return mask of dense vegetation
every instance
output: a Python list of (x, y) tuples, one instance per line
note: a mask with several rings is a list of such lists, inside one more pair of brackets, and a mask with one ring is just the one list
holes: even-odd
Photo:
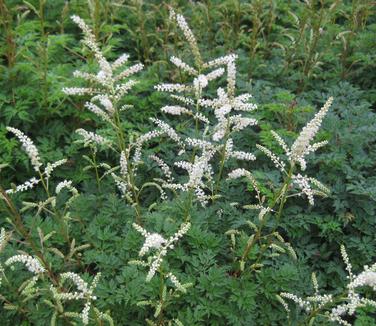
[[(340, 301), (346, 288), (349, 265), (346, 261), (346, 250), (355, 276), (376, 262), (376, 87), (375, 51), (376, 17), (371, 0), (335, 1), (230, 0), (184, 1), (36, 0), (26, 1), (0, 0), (0, 231), (0, 325), (107, 325), (337, 325), (327, 314), (337, 303), (312, 303), (308, 313), (284, 294), (291, 293), (303, 298), (315, 295), (316, 277), (321, 295), (330, 293)], [(330, 97), (334, 99), (314, 140), (329, 143), (306, 157), (307, 168), (284, 151), (274, 131), (285, 140), (291, 152), (303, 129)], [(245, 120), (228, 128), (214, 103), (217, 96), (232, 99), (249, 92), (254, 97), (241, 103)], [(129, 83), (124, 92), (114, 84), (96, 85), (107, 61), (101, 61), (101, 52), (110, 63), (123, 57), (116, 68), (127, 67), (138, 84)], [(343, 316), (343, 321), (355, 325), (376, 325), (376, 302), (372, 301)], [(179, 105), (193, 107), (188, 115), (170, 115), (179, 102), (154, 87), (163, 83), (189, 84)], [(174, 248), (169, 248), (154, 277), (147, 266), (179, 230)], [(313, 207), (308, 202), (311, 193), (304, 187), (298, 192), (297, 172), (317, 180)], [(72, 15), (80, 16), (91, 28), (101, 50), (95, 53), (79, 23)], [(70, 300), (63, 297), (77, 285), (77, 274), (91, 286), (81, 297)], [(37, 155), (21, 149), (16, 136), (18, 128), (30, 138), (37, 148)], [(102, 98), (93, 99), (94, 90), (73, 96), (72, 86), (107, 90), (111, 105)], [(18, 254), (35, 259), (32, 279), (29, 266), (22, 266), (9, 259)], [(198, 42), (198, 50), (179, 24), (179, 13), (184, 16)], [(286, 174), (271, 161), (266, 148), (286, 161)], [(376, 273), (374, 269), (373, 287), (362, 287), (362, 297), (375, 300)], [(35, 166), (68, 159), (50, 173)], [(34, 176), (40, 180), (25, 191), (16, 191), (17, 187)], [(193, 169), (204, 166), (198, 186), (192, 187)], [(218, 79), (200, 78), (208, 67), (217, 68)], [(206, 64), (211, 60), (228, 54), (224, 67)], [(93, 74), (87, 81), (72, 77), (75, 70)], [(231, 171), (241, 168), (251, 172), (231, 180)], [(210, 145), (197, 144), (191, 139), (210, 140), (219, 148), (212, 151)], [(165, 178), (169, 176), (159, 158), (163, 159), (173, 171), (174, 182)], [(228, 85), (236, 62), (236, 91)], [(99, 134), (110, 142), (90, 138), (82, 129)], [(106, 110), (106, 117), (93, 113), (93, 104)], [(159, 134), (143, 142), (143, 135), (154, 130)], [(186, 68), (172, 59), (180, 58), (194, 68)], [(172, 126), (179, 138), (168, 132), (163, 122)], [(142, 160), (133, 159), (142, 144)], [(140, 261), (140, 253), (148, 254), (153, 259)], [(202, 98), (214, 101), (205, 107)], [(226, 128), (223, 138), (214, 135)], [(115, 103), (114, 115), (106, 120)], [(88, 321), (81, 313), (88, 308)]]

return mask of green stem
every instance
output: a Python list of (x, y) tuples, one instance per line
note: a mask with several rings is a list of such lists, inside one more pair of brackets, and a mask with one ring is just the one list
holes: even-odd
[(220, 185), (220, 181), (223, 173), (226, 156), (226, 145), (230, 135), (230, 120), (228, 119), (227, 121), (226, 130), (224, 138), (224, 142), (223, 146), (221, 150), (221, 156), (220, 167), (217, 178), (215, 187), (214, 196), (218, 193)]
[[(133, 168), (129, 162), (129, 157), (127, 157), (127, 163), (129, 179), (129, 182), (131, 186), (131, 189), (135, 203), (136, 219), (136, 224), (142, 225), (141, 206), (139, 201), (139, 197), (140, 193), (137, 193), (137, 188), (135, 184), (135, 177), (133, 172)], [(115, 109), (114, 116), (114, 123), (116, 130), (118, 140), (118, 144), (120, 152), (124, 151), (123, 152), (127, 154), (126, 147), (126, 140), (125, 135), (121, 127), (121, 123), (119, 111), (116, 107), (117, 103), (115, 101), (114, 105)], [(112, 96), (114, 96), (115, 92), (114, 88), (111, 89)]]
[(30, 246), (35, 255), (38, 257), (45, 268), (49, 277), (55, 286), (59, 284), (57, 278), (51, 270), (49, 265), (44, 257), (42, 252), (37, 247), (29, 232), (23, 223), (22, 218), (12, 201), (7, 194), (4, 189), (0, 185), (0, 193), (3, 198), (10, 213), (11, 213), (13, 225), (15, 226), (17, 232), (23, 237)]
[(192, 207), (193, 201), (193, 191), (191, 188), (189, 191), (188, 199), (185, 204), (185, 208), (184, 221), (187, 222), (190, 220), (190, 211)]
[(313, 318), (320, 314), (321, 311), (323, 311), (323, 309), (329, 305), (335, 306), (336, 305), (344, 300), (345, 293), (344, 291), (343, 293), (337, 296), (331, 301), (325, 304), (319, 308), (313, 309), (307, 317), (302, 323), (298, 323), (298, 326), (302, 325), (300, 326), (308, 325), (312, 318)]
[[(286, 201), (288, 192), (288, 188), (290, 184), (294, 169), (294, 165), (291, 163), (288, 174), (282, 186), (275, 197), (275, 198), (270, 206), (271, 211), (279, 201), (279, 208), (276, 217), (276, 223), (271, 234), (273, 234), (276, 230), (278, 228), (284, 205)], [(244, 264), (247, 259), (249, 253), (256, 243), (261, 238), (261, 234), (267, 220), (267, 218), (270, 213), (267, 213), (263, 218), (257, 231), (251, 242), (247, 245), (242, 255), (241, 260)], [(269, 246), (265, 246), (261, 251), (257, 259), (256, 258), (256, 263), (260, 262), (261, 257), (268, 247)]]
[(98, 169), (96, 158), (96, 151), (92, 148), (91, 147), (92, 155), (93, 163), (96, 177), (97, 187), (100, 192), (100, 189), (101, 191), (100, 180)]
[(160, 312), (158, 316), (158, 325), (163, 325), (163, 308), (164, 302), (163, 297), (164, 283), (164, 278), (163, 273), (164, 272), (160, 271), (160, 282), (159, 293), (161, 308)]
[[(68, 230), (66, 223), (64, 223), (63, 217), (58, 211), (55, 206), (52, 206), (53, 210), (53, 214), (58, 223), (60, 227), (60, 232), (63, 237), (68, 244), (70, 242)], [(51, 198), (51, 194), (50, 193), (48, 184), (48, 180), (46, 181), (43, 176), (43, 174), (39, 171), (38, 171), (41, 182), (48, 198)]]

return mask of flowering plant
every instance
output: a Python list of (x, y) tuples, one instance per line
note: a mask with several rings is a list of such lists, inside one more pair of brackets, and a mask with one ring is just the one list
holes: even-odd
[[(10, 144), (20, 142), (32, 169), (29, 177), (20, 172), (16, 184), (0, 185), (0, 215), (4, 218), (0, 230), (0, 299), (5, 314), (0, 314), (0, 323), (6, 318), (19, 323), (62, 325), (147, 324), (153, 326), (171, 325), (306, 324), (331, 322), (346, 325), (375, 307), (376, 265), (365, 265), (357, 276), (342, 245), (341, 253), (348, 276), (348, 285), (342, 287), (342, 266), (336, 263), (336, 248), (348, 226), (320, 219), (319, 211), (329, 220), (322, 199), (331, 196), (331, 190), (322, 182), (326, 164), (318, 174), (312, 169), (318, 161), (330, 157), (323, 145), (332, 145), (330, 128), (321, 128), (324, 120), (333, 119), (341, 99), (326, 90), (318, 102), (325, 104), (315, 113), (303, 107), (304, 95), (286, 111), (267, 103), (263, 83), (244, 82), (244, 52), (232, 49), (222, 56), (211, 55), (216, 51), (205, 51), (201, 45), (207, 36), (201, 34), (199, 42), (184, 16), (169, 7), (165, 23), (166, 41), (176, 46), (163, 48), (167, 61), (175, 67), (163, 74), (164, 62), (145, 60), (146, 70), (142, 63), (130, 64), (131, 55), (112, 56), (112, 48), (119, 47), (109, 34), (103, 38), (98, 29), (101, 25), (97, 20), (92, 29), (80, 16), (74, 15), (70, 18), (83, 34), (84, 51), (69, 50), (88, 62), (84, 68), (73, 72), (73, 77), (80, 82), (77, 88), (72, 80), (65, 82), (62, 101), (76, 108), (84, 119), (79, 122), (74, 119), (75, 141), (62, 152), (73, 154), (72, 158), (51, 159), (44, 142), (31, 131), (24, 132), (12, 126), (4, 128)], [(327, 267), (325, 283), (312, 274), (313, 295), (305, 295), (310, 264)], [(370, 251), (373, 245), (368, 234), (359, 240), (362, 253)], [(139, 121), (139, 106), (149, 100), (150, 107)], [(188, 55), (179, 54), (180, 38), (187, 45)], [(136, 1), (138, 18), (142, 21), (144, 4)], [(92, 18), (98, 14), (94, 2), (90, 2)], [(356, 248), (355, 237), (346, 247)], [(305, 110), (312, 117), (307, 124)], [(149, 37), (142, 34), (144, 46)], [(299, 122), (306, 123), (299, 132)], [(338, 184), (333, 191), (338, 197)], [(319, 291), (319, 279), (324, 289)], [(0, 170), (8, 167), (0, 163)], [(323, 155), (312, 155), (321, 150)], [(331, 241), (321, 241), (324, 236)]]

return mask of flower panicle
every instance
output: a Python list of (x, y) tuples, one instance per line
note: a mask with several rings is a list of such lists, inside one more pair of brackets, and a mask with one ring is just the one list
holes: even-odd
[(86, 146), (89, 145), (95, 145), (93, 146), (100, 145), (110, 145), (111, 142), (107, 139), (93, 132), (88, 131), (84, 129), (80, 128), (81, 129), (77, 129), (76, 132), (77, 134), (83, 137), (84, 142)]
[[(111, 63), (106, 59), (98, 44), (95, 36), (91, 28), (87, 25), (83, 19), (75, 15), (70, 18), (79, 26), (83, 33), (83, 42), (92, 52), (99, 66), (99, 71), (95, 74), (86, 72), (76, 71), (72, 74), (76, 77), (83, 79), (95, 85), (91, 87), (67, 87), (63, 88), (63, 92), (68, 95), (92, 95), (91, 101), (85, 104), (86, 108), (98, 115), (105, 121), (110, 123), (114, 123), (114, 116), (117, 102), (136, 84), (136, 81), (130, 80), (123, 82), (123, 80), (141, 71), (144, 66), (140, 63), (135, 64), (128, 67), (123, 68), (124, 65), (128, 63), (129, 55), (123, 54)], [(104, 109), (104, 111), (94, 103), (98, 98)]]
[(40, 156), (37, 148), (34, 144), (32, 140), (21, 131), (19, 129), (7, 126), (9, 127), (5, 128), (10, 132), (14, 134), (18, 139), (20, 141), (25, 152), (28, 156), (31, 162), (31, 164), (36, 172), (39, 172), (40, 168), (42, 165)]
[(34, 177), (33, 177), (21, 184), (16, 186), (15, 189), (7, 189), (5, 192), (8, 194), (14, 194), (19, 192), (23, 192), (30, 189), (34, 188), (41, 180)]
[(14, 264), (18, 262), (24, 264), (29, 271), (34, 274), (41, 274), (45, 272), (46, 272), (46, 270), (41, 264), (38, 259), (26, 254), (19, 254), (21, 255), (16, 255), (9, 258), (5, 263), (5, 265), (9, 266)]
[(195, 63), (197, 67), (201, 67), (203, 62), (202, 60), (200, 51), (195, 37), (192, 31), (188, 25), (184, 17), (180, 14), (175, 13), (175, 12), (171, 7), (170, 10), (170, 19), (176, 21), (176, 22), (183, 33), (190, 47), (195, 60)]
[[(327, 113), (333, 101), (333, 97), (329, 97), (324, 106), (316, 114), (312, 120), (308, 122), (306, 126), (303, 128), (298, 137), (295, 141), (291, 147), (290, 156), (289, 158), (291, 162), (297, 162), (301, 164), (304, 160), (305, 155), (315, 149), (315, 147), (311, 147), (310, 143), (314, 137), (317, 133), (321, 125), (323, 119)], [(302, 170), (306, 169), (305, 168), (305, 164), (303, 162)]]
[[(146, 281), (149, 282), (153, 277), (159, 268), (163, 261), (163, 259), (167, 254), (168, 250), (172, 250), (174, 247), (174, 243), (176, 242), (186, 234), (190, 228), (191, 224), (189, 223), (183, 223), (175, 234), (166, 239), (161, 235), (157, 233), (151, 233), (149, 232), (139, 225), (133, 222), (133, 228), (142, 235), (145, 239), (144, 244), (143, 244), (139, 253), (139, 256), (142, 257), (150, 251), (155, 250), (156, 252), (151, 258), (146, 266), (149, 266), (149, 270), (146, 277)], [(137, 261), (136, 265), (144, 266), (145, 264), (143, 262)]]
[(8, 242), (10, 238), (10, 233), (6, 232), (5, 229), (6, 228), (1, 228), (0, 231), (0, 254), (3, 251)]
[[(376, 307), (376, 301), (364, 297), (357, 290), (365, 286), (369, 286), (376, 292), (376, 263), (369, 267), (370, 266), (365, 265), (362, 272), (357, 275), (353, 273), (351, 264), (345, 248), (342, 244), (340, 249), (341, 255), (348, 273), (348, 279), (349, 281), (345, 288), (345, 293), (341, 295), (340, 299), (334, 297), (330, 294), (320, 294), (319, 291), (317, 279), (315, 273), (312, 274), (312, 282), (315, 294), (312, 296), (307, 296), (306, 298), (302, 298), (294, 294), (288, 293), (280, 293), (281, 297), (288, 299), (294, 302), (308, 313), (314, 312), (319, 312), (324, 316), (328, 317), (329, 321), (336, 322), (342, 325), (351, 326), (349, 322), (344, 319), (345, 316), (353, 316), (358, 308), (366, 306), (371, 306)], [(321, 308), (326, 310), (325, 313), (320, 312)], [(286, 305), (281, 302), (284, 306)]]
[(58, 300), (85, 300), (84, 306), (80, 314), (73, 313), (75, 314), (73, 315), (79, 317), (84, 325), (89, 325), (89, 315), (92, 305), (92, 301), (94, 301), (98, 298), (93, 294), (101, 276), (101, 273), (97, 273), (94, 278), (90, 285), (79, 275), (75, 273), (71, 272), (61, 273), (60, 276), (61, 283), (64, 283), (64, 281), (69, 280), (75, 285), (77, 290), (73, 292), (59, 292), (57, 288), (51, 285), (50, 289), (52, 293), (54, 298)]

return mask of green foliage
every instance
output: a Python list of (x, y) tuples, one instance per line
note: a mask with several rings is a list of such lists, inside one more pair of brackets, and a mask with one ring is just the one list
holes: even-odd
[[(80, 193), (67, 210), (66, 204), (70, 197), (66, 189), (56, 196), (56, 209), (63, 214), (54, 220), (48, 212), (53, 206), (40, 204), (46, 199), (42, 188), (13, 196), (14, 205), (19, 209), (32, 201), (40, 206), (22, 210), (22, 220), (32, 241), (46, 258), (56, 275), (70, 270), (80, 274), (89, 284), (99, 271), (102, 277), (95, 291), (97, 315), (91, 314), (93, 325), (111, 324), (106, 316), (111, 316), (115, 325), (145, 325), (147, 318), (150, 325), (287, 325), (287, 314), (275, 296), (283, 291), (306, 296), (313, 292), (310, 279), (312, 272), (316, 270), (321, 288), (338, 295), (346, 276), (338, 247), (344, 243), (357, 271), (364, 265), (375, 261), (376, 201), (376, 102), (374, 40), (376, 20), (372, 1), (242, 1), (238, 0), (182, 1), (104, 1), (0, 0), (0, 185), (7, 189), (28, 179), (34, 171), (27, 157), (4, 128), (9, 125), (21, 129), (35, 142), (44, 162), (53, 162), (68, 156), (68, 163), (56, 170), (51, 188), (64, 179), (73, 180)], [(185, 15), (195, 33), (203, 57), (207, 59), (234, 51), (238, 56), (238, 93), (251, 92), (259, 108), (254, 114), (260, 124), (234, 138), (242, 150), (254, 152), (258, 159), (250, 163), (228, 164), (226, 173), (237, 167), (248, 168), (257, 180), (265, 202), (271, 202), (282, 183), (280, 174), (254, 144), (261, 144), (278, 154), (284, 154), (269, 131), (274, 130), (291, 146), (304, 125), (331, 95), (335, 100), (315, 140), (329, 142), (317, 156), (309, 155), (310, 164), (306, 172), (331, 187), (329, 198), (319, 198), (311, 209), (301, 197), (289, 197), (277, 226), (273, 221), (266, 221), (266, 228), (277, 231), (295, 250), (297, 259), (267, 249), (261, 266), (246, 265), (244, 272), (239, 272), (239, 260), (255, 231), (251, 224), (259, 226), (258, 212), (244, 208), (254, 201), (254, 185), (238, 181), (221, 181), (219, 197), (204, 208), (194, 203), (189, 216), (192, 226), (163, 263), (162, 270), (171, 271), (183, 283), (192, 283), (186, 294), (168, 292), (174, 285), (168, 280), (163, 291), (157, 277), (145, 284), (146, 269), (128, 263), (138, 257), (143, 239), (131, 226), (136, 219), (135, 208), (120, 197), (110, 178), (104, 177), (99, 186), (95, 179), (96, 164), (89, 149), (79, 145), (73, 131), (79, 128), (98, 131), (101, 135), (111, 137), (111, 130), (84, 108), (85, 96), (73, 100), (61, 91), (62, 87), (79, 86), (71, 77), (75, 69), (96, 73), (95, 57), (81, 45), (81, 33), (69, 18), (73, 14), (83, 17), (91, 26), (107, 58), (115, 59), (124, 52), (129, 53), (132, 61), (141, 61), (147, 68), (136, 77), (139, 83), (122, 101), (135, 107), (122, 114), (121, 128), (131, 141), (153, 128), (147, 119), (160, 115), (159, 108), (170, 104), (165, 96), (154, 92), (153, 85), (168, 80), (183, 84), (188, 77), (169, 69), (169, 57), (177, 53), (181, 58), (190, 59), (191, 55), (168, 19), (170, 5)], [(7, 283), (0, 286), (0, 325), (55, 325), (79, 325), (81, 318), (63, 316), (46, 292), (23, 294), (21, 286), (31, 275), (17, 266)], [(175, 233), (186, 214), (185, 195), (160, 202), (157, 188), (148, 186), (140, 196), (145, 229), (168, 236)], [(0, 255), (0, 262), (22, 250), (34, 255), (32, 248), (25, 250), (26, 236), (13, 231), (13, 240)], [(375, 325), (375, 309), (362, 308), (348, 321), (356, 325)], [(140, 166), (136, 178), (141, 183), (162, 176), (149, 160)], [(163, 141), (150, 143), (147, 153), (164, 153), (168, 162), (174, 158), (173, 145)], [(18, 230), (4, 201), (0, 196), (0, 228)], [(107, 148), (96, 153), (96, 160), (117, 167), (118, 161)], [(254, 261), (265, 252), (262, 244), (256, 244), (247, 254), (246, 260)], [(292, 325), (305, 322), (300, 310), (290, 305)], [(82, 311), (82, 304), (70, 301), (63, 312)], [(167, 299), (161, 316), (156, 313), (164, 290)], [(194, 130), (181, 123), (176, 128), (187, 136)], [(328, 325), (327, 319), (317, 316), (313, 325)], [(69, 230), (69, 242), (64, 237), (64, 226)], [(39, 281), (48, 289), (47, 277)], [(99, 310), (107, 315), (101, 320)], [(214, 88), (208, 91), (214, 97)]]

